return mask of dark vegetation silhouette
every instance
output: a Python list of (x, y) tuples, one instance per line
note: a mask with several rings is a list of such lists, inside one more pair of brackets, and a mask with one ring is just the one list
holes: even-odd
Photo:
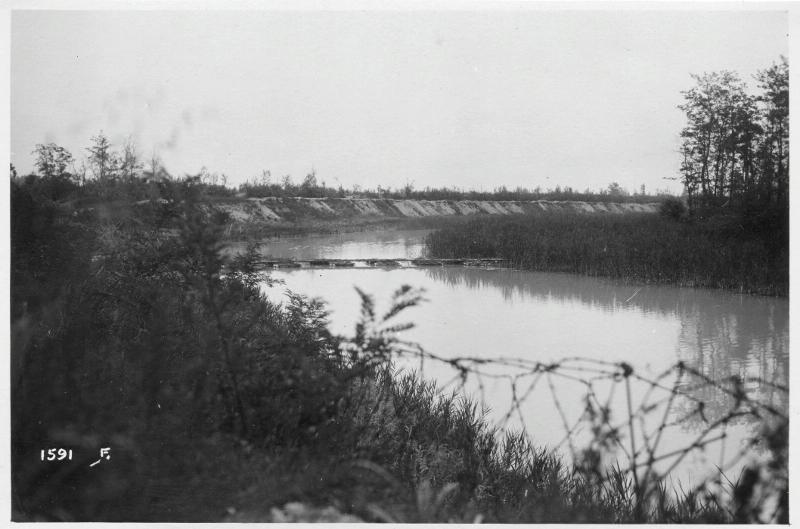
[(746, 85), (735, 72), (723, 71), (693, 76), (697, 86), (683, 92), (685, 101), (679, 108), (686, 114), (687, 124), (681, 132), (681, 152), (683, 159), (680, 178), (686, 191), (689, 208), (703, 210), (717, 208), (739, 209), (752, 214), (768, 208), (788, 208), (789, 142), (789, 80), (787, 59), (781, 56), (781, 61), (758, 73), (755, 78), (761, 93), (757, 95), (748, 94)]

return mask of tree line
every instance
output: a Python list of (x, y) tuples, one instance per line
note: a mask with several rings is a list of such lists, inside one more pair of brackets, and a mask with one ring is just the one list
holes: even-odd
[(782, 56), (779, 62), (757, 73), (754, 78), (760, 91), (756, 94), (749, 93), (747, 85), (737, 73), (726, 70), (692, 76), (697, 85), (683, 92), (684, 103), (678, 106), (686, 115), (687, 121), (682, 131), (680, 179), (683, 183), (690, 210), (726, 207), (745, 210), (753, 208), (788, 208), (789, 162), (789, 116), (788, 61)]
[[(268, 169), (235, 187), (230, 185), (227, 174), (211, 171), (204, 166), (197, 174), (176, 177), (170, 173), (157, 153), (146, 156), (142, 155), (134, 141), (128, 137), (117, 149), (102, 131), (91, 138), (84, 157), (79, 161), (69, 150), (55, 143), (36, 144), (34, 151), (34, 172), (26, 176), (27, 179), (38, 179), (52, 189), (51, 195), (63, 196), (69, 194), (105, 199), (138, 200), (149, 198), (153, 193), (154, 184), (189, 179), (203, 186), (210, 197), (229, 197), (238, 196), (246, 198), (285, 197), (441, 200), (516, 200), (520, 201), (543, 200), (605, 202), (660, 202), (670, 194), (667, 190), (648, 191), (644, 185), (632, 192), (615, 181), (596, 191), (588, 188), (582, 191), (567, 186), (544, 189), (539, 186), (534, 188), (498, 186), (486, 191), (449, 186), (416, 188), (412, 181), (395, 188), (379, 185), (371, 189), (357, 185), (347, 188), (340, 184), (334, 188), (319, 178), (313, 167), (300, 182), (295, 182), (290, 175), (274, 176)], [(11, 170), (12, 177), (19, 177), (13, 164)]]
[[(780, 61), (757, 73), (754, 78), (760, 91), (756, 94), (749, 93), (747, 85), (737, 73), (726, 70), (692, 76), (697, 85), (682, 93), (685, 102), (677, 107), (685, 113), (687, 122), (680, 134), (682, 162), (679, 175), (690, 211), (726, 208), (743, 210), (788, 209), (789, 165), (789, 117), (788, 60), (782, 56)], [(615, 182), (598, 192), (587, 190), (580, 192), (569, 187), (542, 190), (519, 187), (513, 190), (502, 186), (489, 191), (465, 190), (451, 187), (415, 189), (411, 182), (397, 189), (379, 186), (374, 189), (331, 187), (319, 181), (313, 168), (298, 185), (287, 175), (273, 179), (268, 169), (235, 188), (228, 186), (228, 177), (223, 173), (212, 172), (203, 167), (197, 175), (186, 175), (206, 185), (215, 196), (239, 195), (250, 198), (297, 196), (323, 198), (342, 198), (346, 197), (445, 200), (461, 199), (484, 200), (565, 200), (643, 202), (663, 199), (667, 193), (659, 191), (647, 194), (643, 185), (639, 193), (631, 193)], [(83, 160), (79, 163), (67, 149), (54, 143), (37, 144), (34, 150), (36, 175), (49, 180), (51, 185), (69, 182), (94, 191), (103, 198), (145, 198), (141, 184), (172, 178), (155, 152), (147, 160), (139, 153), (134, 142), (128, 138), (116, 151), (103, 131), (93, 137)]]
[(100, 182), (131, 180), (142, 178), (169, 178), (169, 174), (164, 167), (159, 156), (154, 152), (147, 161), (139, 152), (135, 143), (130, 138), (124, 141), (120, 150), (114, 150), (109, 139), (102, 131), (91, 138), (91, 145), (86, 148), (87, 155), (79, 164), (70, 151), (54, 143), (37, 144), (32, 154), (35, 156), (34, 167), (39, 177), (69, 179), (84, 186), (91, 177)]
[(325, 182), (317, 180), (316, 172), (312, 170), (300, 184), (295, 184), (288, 174), (274, 180), (269, 171), (263, 171), (262, 175), (252, 178), (238, 187), (239, 193), (251, 198), (282, 197), (296, 196), (314, 198), (352, 198), (434, 200), (483, 200), (516, 201), (549, 200), (611, 202), (637, 202), (642, 203), (660, 201), (669, 193), (664, 190), (658, 190), (654, 193), (647, 193), (644, 184), (635, 192), (630, 192), (617, 182), (613, 182), (606, 187), (596, 191), (588, 188), (582, 191), (567, 186), (544, 189), (539, 186), (532, 188), (520, 186), (509, 188), (504, 185), (495, 187), (491, 190), (478, 190), (447, 186), (416, 188), (411, 181), (402, 186), (395, 188), (378, 185), (374, 188), (365, 188), (356, 184), (350, 188), (327, 186)]

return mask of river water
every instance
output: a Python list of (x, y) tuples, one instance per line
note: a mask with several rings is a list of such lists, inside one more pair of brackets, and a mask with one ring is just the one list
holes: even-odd
[[(379, 309), (387, 309), (391, 294), (402, 285), (423, 288), (426, 301), (402, 314), (398, 322), (411, 321), (417, 325), (403, 336), (441, 358), (518, 358), (526, 362), (561, 363), (550, 374), (537, 374), (505, 365), (481, 364), (484, 376), (470, 375), (464, 380), (451, 365), (433, 360), (401, 359), (398, 365), (419, 371), (448, 390), (461, 389), (488, 408), (488, 419), (503, 429), (525, 429), (536, 444), (557, 448), (569, 458), (594, 436), (586, 398), (595, 411), (607, 406), (610, 426), (619, 427), (620, 444), (611, 443), (609, 454), (626, 464), (629, 453), (637, 453), (637, 462), (646, 459), (645, 448), (666, 457), (654, 466), (661, 472), (672, 468), (671, 476), (684, 485), (697, 483), (715, 473), (715, 464), (728, 469), (725, 475), (734, 476), (746, 460), (764, 450), (746, 445), (760, 427), (752, 417), (732, 417), (721, 427), (709, 431), (709, 425), (724, 419), (735, 404), (733, 384), (708, 385), (702, 377), (721, 382), (738, 375), (748, 398), (766, 404), (783, 413), (788, 413), (788, 395), (775, 386), (788, 386), (789, 300), (745, 295), (716, 290), (634, 285), (616, 281), (563, 274), (449, 266), (427, 268), (274, 270), (270, 276), (283, 282), (263, 289), (272, 300), (283, 301), (286, 289), (327, 301), (332, 332), (352, 337), (361, 304), (355, 286), (374, 297)], [(302, 258), (413, 258), (423, 256), (425, 230), (401, 230), (267, 240), (261, 250), (264, 256)], [(603, 378), (607, 362), (626, 362), (636, 375), (628, 380)], [(682, 456), (668, 456), (696, 442), (713, 438), (725, 431), (725, 438)], [(702, 375), (680, 375), (670, 368), (680, 361)], [(672, 385), (679, 387), (679, 395), (670, 400)], [(499, 375), (519, 375), (514, 380)], [(669, 425), (658, 435), (661, 424)]]

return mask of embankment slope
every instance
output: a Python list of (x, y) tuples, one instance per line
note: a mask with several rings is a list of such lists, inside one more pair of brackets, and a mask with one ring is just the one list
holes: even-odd
[(445, 217), (483, 215), (515, 215), (557, 211), (579, 213), (600, 213), (621, 214), (639, 212), (656, 212), (658, 205), (654, 203), (630, 203), (563, 201), (494, 201), (472, 200), (416, 200), (345, 198), (268, 197), (264, 198), (245, 198), (218, 200), (214, 205), (229, 214), (234, 228), (255, 225), (282, 226), (293, 225), (297, 226), (318, 224), (324, 222), (335, 224), (355, 223), (372, 220), (387, 220), (429, 217)]

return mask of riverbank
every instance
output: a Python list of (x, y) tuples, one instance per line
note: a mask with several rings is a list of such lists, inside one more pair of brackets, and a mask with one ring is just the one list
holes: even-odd
[(558, 212), (576, 214), (602, 214), (621, 215), (635, 213), (655, 213), (659, 207), (657, 203), (556, 201), (437, 200), (339, 198), (268, 197), (264, 198), (216, 198), (209, 203), (227, 215), (227, 235), (232, 238), (258, 237), (267, 234), (291, 235), (340, 231), (356, 231), (366, 229), (375, 229), (388, 225), (401, 225), (407, 228), (437, 227), (451, 219), (461, 219), (475, 217), (538, 215), (549, 212)]
[(704, 220), (680, 221), (657, 215), (637, 214), (613, 216), (582, 216), (571, 214), (551, 213), (535, 217), (507, 219), (491, 218), (445, 227), (429, 235), (426, 242), (429, 257), (491, 257), (507, 259), (513, 266), (527, 270), (565, 272), (621, 279), (641, 283), (730, 289), (746, 293), (787, 296), (789, 284), (788, 224), (780, 219), (758, 225), (747, 225), (737, 216), (719, 216)]

